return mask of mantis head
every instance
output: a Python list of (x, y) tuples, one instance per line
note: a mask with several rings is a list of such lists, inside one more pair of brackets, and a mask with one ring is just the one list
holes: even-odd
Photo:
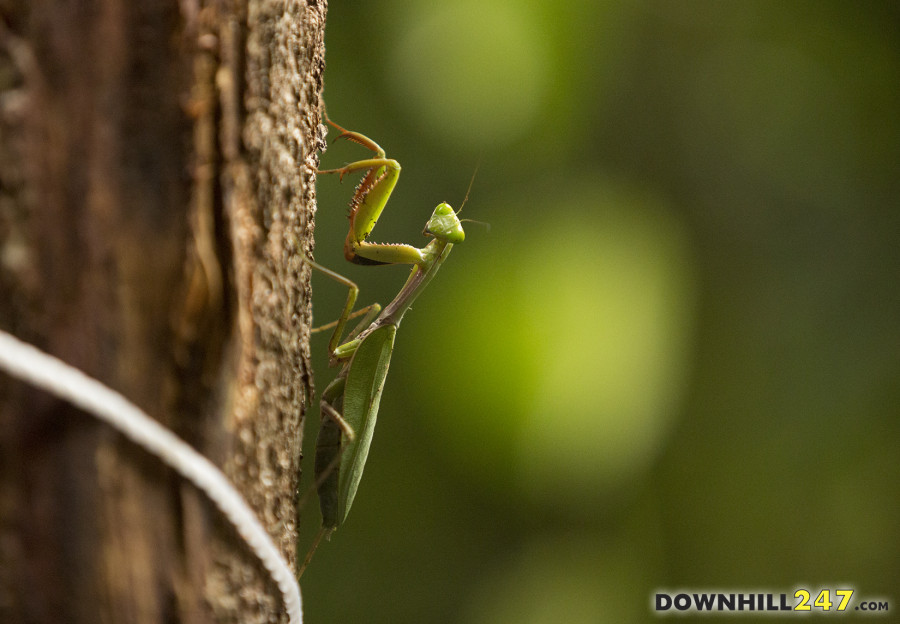
[(465, 233), (456, 213), (448, 203), (441, 203), (435, 209), (425, 228), (423, 233), (428, 236), (432, 236), (439, 240), (452, 244), (458, 244), (463, 242), (465, 238)]

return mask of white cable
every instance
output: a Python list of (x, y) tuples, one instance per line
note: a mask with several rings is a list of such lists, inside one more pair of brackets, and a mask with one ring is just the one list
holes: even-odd
[(206, 494), (228, 519), (262, 563), (280, 589), (291, 624), (302, 624), (302, 602), (299, 586), (292, 571), (251, 509), (221, 471), (213, 464), (170, 431), (144, 413), (121, 395), (80, 371), (0, 330), (0, 367), (14, 377), (18, 378), (72, 403), (118, 430), (137, 444), (158, 457)]

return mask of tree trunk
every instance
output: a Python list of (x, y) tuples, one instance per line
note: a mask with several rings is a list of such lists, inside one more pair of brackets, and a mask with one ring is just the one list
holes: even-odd
[[(0, 3), (0, 326), (118, 390), (221, 467), (246, 498), (288, 560), (294, 561), (302, 420), (312, 379), (308, 361), (309, 271), (299, 257), (310, 253), (314, 204), (313, 167), (317, 162), (325, 1), (213, 0), (14, 0)], [(256, 559), (210, 503), (158, 460), (85, 413), (0, 373), (0, 622), (272, 622), (285, 620), (279, 594)]]

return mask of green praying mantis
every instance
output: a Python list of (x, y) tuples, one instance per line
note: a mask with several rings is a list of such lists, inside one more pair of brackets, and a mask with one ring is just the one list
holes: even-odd
[[(422, 233), (432, 239), (423, 249), (405, 244), (382, 244), (369, 242), (368, 238), (388, 201), (402, 169), (397, 161), (386, 157), (385, 151), (376, 143), (362, 134), (346, 130), (326, 117), (326, 121), (340, 133), (338, 137), (357, 143), (374, 152), (375, 157), (354, 162), (338, 169), (316, 171), (321, 174), (339, 174), (341, 179), (348, 173), (366, 171), (350, 202), (350, 228), (344, 244), (344, 256), (351, 262), (363, 265), (412, 264), (409, 277), (395, 298), (381, 310), (377, 303), (353, 312), (359, 290), (356, 283), (307, 259), (310, 266), (348, 287), (347, 299), (339, 319), (314, 331), (335, 327), (329, 343), (330, 366), (342, 366), (337, 376), (325, 389), (320, 400), (320, 431), (316, 442), (315, 475), (323, 523), (298, 574), (302, 575), (323, 537), (327, 537), (345, 521), (357, 491), (369, 451), (398, 326), (414, 301), (434, 277), (455, 245), (464, 242), (465, 234), (456, 212), (446, 203), (438, 204)], [(342, 338), (348, 320), (359, 316), (364, 317), (346, 338)]]

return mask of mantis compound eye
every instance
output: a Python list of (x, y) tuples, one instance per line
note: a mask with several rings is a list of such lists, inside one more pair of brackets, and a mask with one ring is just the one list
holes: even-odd
[(446, 203), (441, 203), (436, 207), (432, 216), (426, 225), (424, 233), (452, 244), (458, 244), (463, 242), (465, 238), (465, 234), (460, 221), (450, 205)]

